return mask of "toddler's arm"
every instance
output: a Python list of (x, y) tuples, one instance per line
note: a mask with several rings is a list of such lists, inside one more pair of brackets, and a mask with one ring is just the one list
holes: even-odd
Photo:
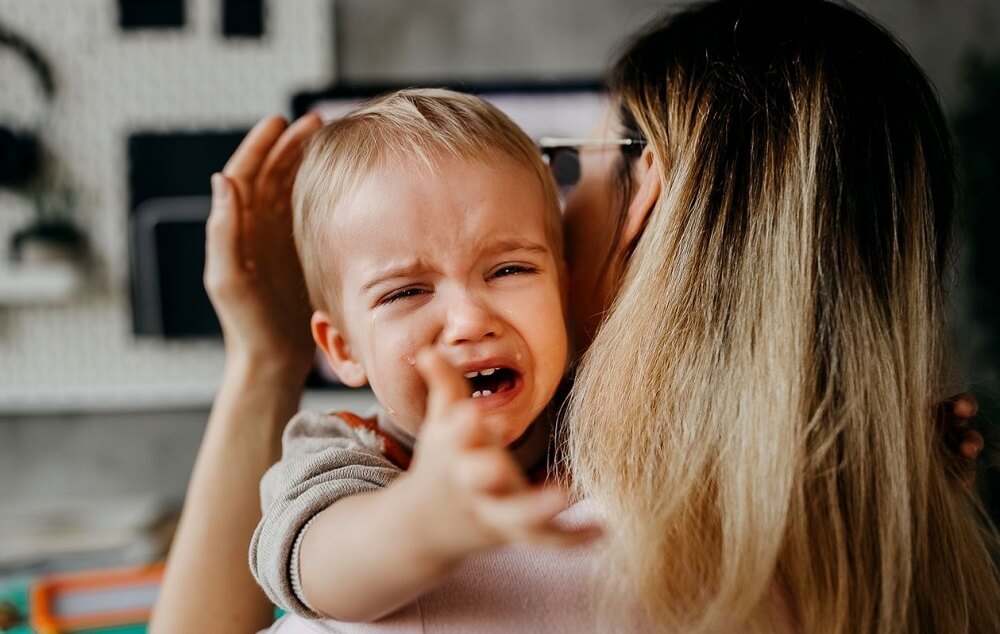
[(435, 587), (466, 555), (513, 541), (570, 545), (592, 538), (594, 531), (562, 532), (550, 523), (568, 502), (562, 490), (531, 488), (510, 454), (480, 421), (479, 411), (469, 399), (467, 383), (440, 356), (422, 353), (418, 365), (429, 386), (427, 415), (411, 469), (386, 489), (346, 498), (319, 513), (303, 535), (299, 557), (303, 596), (311, 607), (323, 615), (345, 621), (372, 621), (406, 604)]
[(321, 616), (300, 600), (298, 557), (295, 548), (304, 528), (316, 515), (336, 502), (352, 496), (382, 489), (396, 479), (401, 471), (373, 448), (367, 446), (356, 430), (338, 417), (312, 412), (302, 412), (294, 417), (285, 428), (282, 438), (282, 459), (267, 471), (260, 483), (260, 492), (262, 516), (250, 543), (250, 567), (256, 579), (273, 603), (291, 612), (313, 618)]

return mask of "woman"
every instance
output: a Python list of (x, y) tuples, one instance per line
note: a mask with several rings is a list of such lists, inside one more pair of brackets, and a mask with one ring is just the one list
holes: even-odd
[[(583, 152), (583, 179), (566, 205), (574, 308), (580, 339), (598, 333), (579, 375), (569, 419), (569, 459), (578, 488), (607, 508), (616, 581), (641, 598), (656, 624), (710, 628), (780, 618), (766, 598), (782, 597), (802, 630), (970, 629), (968, 618), (994, 619), (995, 573), (974, 558), (984, 553), (962, 493), (948, 483), (928, 407), (939, 369), (939, 292), (950, 200), (950, 161), (941, 133), (940, 113), (920, 74), (886, 36), (844, 9), (818, 2), (772, 3), (723, 1), (654, 25), (624, 52), (612, 86), (621, 116), (609, 120), (609, 134), (647, 140), (640, 157), (603, 150)], [(253, 584), (246, 566), (246, 547), (257, 518), (257, 480), (277, 457), (280, 429), (294, 409), (311, 358), (305, 297), (291, 244), (287, 198), (302, 143), (319, 122), (308, 116), (287, 129), (275, 118), (256, 126), (224, 170), (230, 185), (214, 203), (208, 233), (206, 283), (224, 325), (227, 371), (205, 435), (153, 624), (153, 631), (250, 632), (270, 622), (270, 607)], [(902, 79), (870, 73), (866, 67), (824, 66), (822, 50), (838, 40), (849, 41), (907, 71)], [(849, 118), (865, 94), (887, 95), (874, 76), (918, 101), (876, 104), (892, 112), (913, 110), (900, 123), (866, 110), (860, 126)], [(948, 600), (928, 600), (930, 575), (954, 585), (939, 588)], [(847, 254), (823, 247), (822, 236), (857, 247)], [(960, 400), (953, 412), (962, 419), (975, 408)], [(980, 440), (973, 436), (962, 452), (975, 457)], [(595, 266), (585, 260), (596, 249), (607, 255)], [(933, 212), (913, 202), (934, 199)], [(813, 39), (793, 35), (809, 26)], [(918, 190), (910, 180), (928, 178)]]
[[(606, 284), (615, 299), (581, 365), (568, 414), (570, 467), (577, 487), (612, 517), (611, 577), (625, 596), (639, 596), (658, 624), (693, 631), (719, 631), (747, 621), (769, 632), (768, 592), (778, 583), (800, 628), (805, 632), (1000, 631), (1000, 583), (989, 552), (995, 534), (984, 532), (969, 498), (952, 486), (931, 414), (946, 385), (943, 285), (954, 213), (953, 168), (948, 132), (934, 93), (917, 65), (891, 37), (858, 13), (831, 3), (722, 0), (660, 22), (634, 40), (612, 71), (611, 87), (621, 107), (612, 135), (644, 138), (648, 145), (636, 163), (622, 156), (605, 168), (622, 175), (627, 207), (612, 235), (611, 261), (622, 263), (624, 274)], [(609, 181), (595, 174), (595, 191)]]

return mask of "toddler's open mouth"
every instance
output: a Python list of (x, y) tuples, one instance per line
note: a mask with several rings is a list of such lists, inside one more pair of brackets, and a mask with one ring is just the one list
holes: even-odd
[(517, 380), (517, 372), (511, 368), (501, 367), (495, 367), (465, 373), (465, 377), (470, 383), (471, 398), (481, 398), (513, 389)]

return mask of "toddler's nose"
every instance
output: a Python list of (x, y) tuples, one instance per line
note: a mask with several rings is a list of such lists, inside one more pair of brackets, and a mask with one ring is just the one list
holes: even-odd
[(502, 331), (502, 327), (494, 311), (472, 296), (464, 296), (457, 299), (448, 309), (443, 336), (446, 343), (451, 345), (479, 341), (485, 338), (499, 336)]

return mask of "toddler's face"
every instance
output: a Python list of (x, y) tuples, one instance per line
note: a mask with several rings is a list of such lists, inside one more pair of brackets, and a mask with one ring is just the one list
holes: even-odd
[(338, 203), (329, 241), (340, 283), (343, 331), (330, 330), (327, 355), (339, 375), (352, 377), (351, 383), (369, 382), (378, 398), (396, 422), (415, 434), (424, 417), (426, 390), (413, 364), (421, 347), (434, 346), (469, 379), (469, 395), (486, 414), (486, 420), (508, 443), (520, 437), (552, 397), (565, 369), (567, 350), (560, 271), (563, 265), (552, 248), (545, 227), (545, 200), (535, 174), (510, 159), (476, 162), (447, 157), (435, 175), (403, 167), (385, 169), (369, 175), (350, 199)]

